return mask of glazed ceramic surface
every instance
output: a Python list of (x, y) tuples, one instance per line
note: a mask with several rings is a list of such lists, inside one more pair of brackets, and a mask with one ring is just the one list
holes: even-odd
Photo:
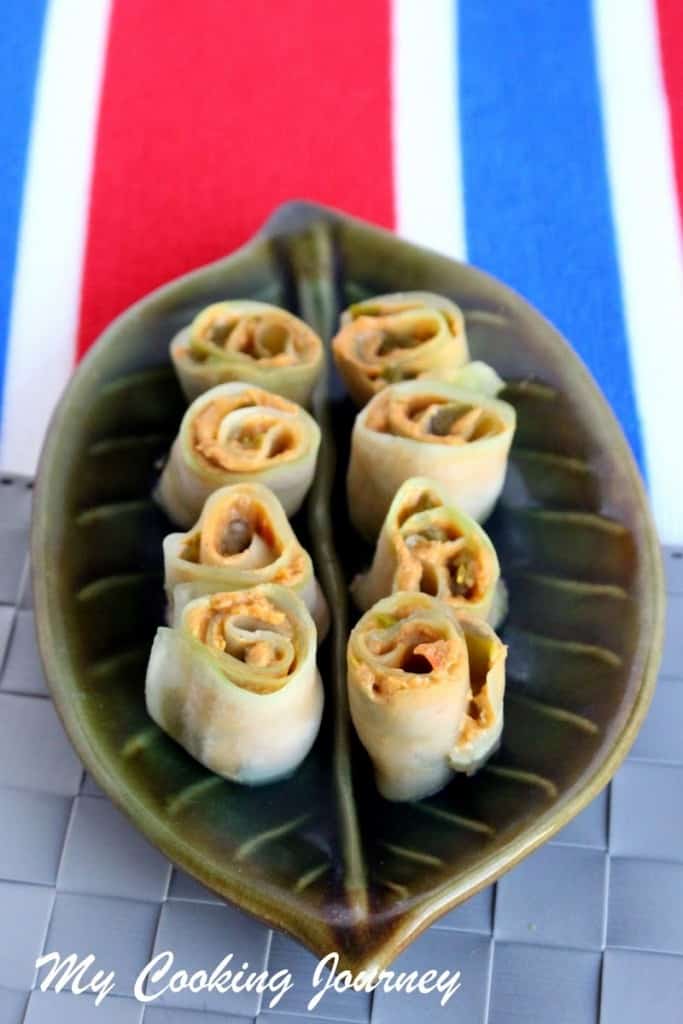
[[(294, 935), (320, 955), (336, 949), (350, 969), (386, 964), (433, 919), (485, 886), (556, 832), (604, 787), (632, 743), (652, 696), (661, 643), (663, 600), (658, 546), (637, 470), (619, 427), (584, 366), (555, 330), (522, 299), (484, 273), (405, 243), (382, 231), (312, 204), (294, 203), (280, 208), (258, 236), (236, 254), (173, 282), (141, 301), (113, 323), (79, 367), (50, 426), (35, 496), (32, 548), (35, 599), (41, 650), (56, 706), (87, 769), (149, 839), (182, 868), (231, 901)], [(346, 520), (344, 480), (353, 410), (331, 368), (316, 392), (313, 410), (325, 434), (314, 487), (293, 525), (312, 555), (333, 614), (332, 630), (319, 655), (326, 692), (325, 722), (313, 751), (292, 778), (263, 788), (249, 789), (214, 777), (153, 725), (145, 710), (144, 679), (150, 644), (163, 614), (161, 540), (172, 526), (150, 500), (150, 491), (185, 408), (169, 362), (168, 341), (204, 306), (219, 299), (247, 297), (281, 305), (303, 317), (329, 342), (341, 308), (368, 295), (408, 289), (430, 290), (453, 298), (464, 309), (472, 358), (489, 361), (508, 383), (502, 396), (517, 408), (518, 428), (503, 496), (489, 526), (510, 591), (510, 614), (503, 633), (509, 648), (504, 740), (493, 760), (473, 778), (460, 777), (434, 798), (415, 804), (390, 804), (377, 796), (368, 759), (351, 732), (344, 677), (347, 635), (354, 618), (347, 583), (372, 558)]]

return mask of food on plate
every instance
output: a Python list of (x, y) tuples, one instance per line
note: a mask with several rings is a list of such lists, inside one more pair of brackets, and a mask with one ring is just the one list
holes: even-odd
[(344, 382), (355, 403), (361, 406), (390, 383), (427, 376), (441, 376), (453, 373), (468, 362), (469, 356), (463, 314), (455, 303), (439, 295), (416, 291), (377, 296), (352, 305), (342, 314), (340, 328), (332, 343), (333, 355)]
[(490, 514), (503, 486), (508, 456), (516, 424), (515, 409), (508, 403), (471, 392), (446, 382), (428, 379), (394, 384), (382, 390), (358, 413), (353, 427), (347, 485), (349, 512), (352, 523), (360, 533), (371, 539), (377, 536), (395, 493), (403, 482), (413, 476), (427, 477), (438, 482), (447, 498), (464, 513), (481, 522)]
[(231, 300), (212, 304), (200, 311), (191, 323), (176, 334), (171, 343), (171, 357), (182, 388), (189, 401), (218, 384), (237, 380), (253, 384), (281, 395), (302, 405), (308, 404), (313, 387), (324, 365), (324, 353), (321, 339), (307, 324), (284, 309), (262, 302), (247, 300)]
[(173, 618), (174, 590), (181, 590), (184, 602), (205, 594), (239, 590), (265, 583), (275, 583), (289, 588), (301, 597), (313, 617), (321, 640), (328, 626), (327, 604), (314, 574), (311, 558), (299, 542), (278, 499), (271, 490), (259, 483), (239, 483), (220, 488), (209, 496), (196, 523), (188, 532), (168, 534), (163, 541), (166, 592), (169, 606), (169, 619)]
[(268, 486), (277, 496), (288, 516), (298, 511), (313, 479), (321, 432), (314, 419), (297, 404), (272, 393), (242, 382), (230, 382), (213, 388), (201, 395), (187, 409), (157, 487), (156, 497), (172, 521), (185, 528), (192, 526), (198, 519), (206, 498), (221, 486), (241, 482), (257, 482)]
[(356, 577), (351, 588), (356, 604), (365, 611), (382, 598), (396, 591), (422, 592), (437, 597), (454, 607), (486, 620), (495, 628), (504, 616), (506, 602), (497, 555), (492, 542), (481, 526), (451, 503), (440, 484), (425, 478), (410, 478), (402, 484), (392, 502), (380, 533), (371, 567), (365, 574)]
[(474, 773), (497, 747), (502, 729), (506, 648), (488, 624), (465, 613), (457, 613), (451, 605), (427, 594), (398, 592), (378, 602), (364, 614), (350, 634), (347, 650), (349, 705), (354, 726), (373, 763), (378, 791), (387, 799), (395, 801), (418, 801), (439, 791), (457, 772)]
[(153, 645), (146, 675), (146, 699), (148, 711), (157, 724), (208, 769), (237, 783), (263, 784), (288, 775), (301, 763), (313, 744), (320, 725), (324, 694), (316, 663), (316, 632), (314, 622), (300, 597), (282, 586), (266, 584), (246, 590), (207, 595), (191, 600), (177, 617), (175, 627), (159, 627)]

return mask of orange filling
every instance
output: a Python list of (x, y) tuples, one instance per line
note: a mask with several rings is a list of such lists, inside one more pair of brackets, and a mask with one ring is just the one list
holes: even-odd
[(444, 673), (451, 671), (457, 654), (451, 639), (432, 624), (408, 618), (390, 623), (381, 615), (376, 618), (376, 628), (371, 626), (366, 636), (366, 645), (374, 660), (373, 667), (363, 664), (360, 668), (361, 683), (376, 696), (386, 698), (399, 691), (424, 687), (440, 680)]
[[(296, 665), (296, 651), (293, 643), (294, 629), (286, 613), (263, 595), (249, 591), (215, 594), (198, 606), (188, 608), (184, 621), (185, 627), (192, 636), (215, 653), (226, 653), (253, 668), (267, 673), (271, 680), (280, 680), (292, 672)], [(268, 690), (267, 681), (259, 680), (248, 686), (256, 690)]]
[(500, 434), (504, 428), (502, 420), (494, 413), (474, 404), (450, 400), (446, 397), (429, 393), (401, 396), (384, 391), (375, 401), (367, 416), (366, 423), (368, 428), (377, 432), (433, 443), (458, 446)]
[(446, 600), (453, 598), (473, 602), (480, 600), (487, 589), (490, 573), (480, 553), (472, 549), (466, 538), (451, 529), (423, 527), (419, 532), (410, 532), (409, 528), (398, 538), (397, 547), (398, 566), (395, 577), (395, 589), (425, 593)]
[(466, 633), (470, 671), (470, 686), (472, 694), (467, 710), (467, 714), (458, 739), (458, 745), (465, 745), (472, 741), (480, 731), (484, 731), (493, 724), (495, 713), (490, 701), (486, 684), (488, 675), (493, 665), (492, 661), (493, 653), (489, 645), (477, 642)]
[[(272, 463), (286, 461), (294, 457), (301, 444), (301, 426), (294, 420), (284, 420), (274, 412), (296, 413), (296, 405), (270, 393), (255, 389), (249, 389), (233, 396), (223, 396), (208, 403), (197, 415), (192, 424), (193, 444), (196, 453), (212, 466), (231, 472), (245, 472), (254, 471)], [(237, 410), (254, 407), (253, 413), (243, 418), (224, 439), (219, 439), (220, 428), (225, 418)], [(274, 410), (273, 415), (268, 412), (269, 408)]]
[(441, 318), (434, 313), (426, 312), (418, 318), (411, 317), (408, 323), (402, 315), (396, 313), (380, 316), (361, 315), (343, 327), (333, 342), (335, 349), (350, 361), (361, 367), (369, 379), (385, 377), (387, 368), (384, 364), (393, 362), (401, 351), (412, 350), (435, 338), (442, 326)]
[[(243, 554), (257, 538), (269, 552), (267, 565), (281, 558), (283, 548), (271, 521), (267, 508), (248, 496), (241, 494), (234, 497), (216, 513), (204, 527), (189, 536), (180, 554), (181, 558), (192, 563), (220, 566), (223, 561)], [(307, 558), (297, 542), (291, 545), (291, 554), (273, 576), (271, 581), (286, 586), (296, 586), (304, 577), (307, 567)], [(262, 562), (255, 568), (263, 568)]]
[(279, 367), (314, 361), (318, 347), (317, 338), (307, 326), (285, 312), (276, 310), (242, 315), (237, 310), (218, 307), (199, 315), (193, 324), (187, 354), (197, 361), (203, 361), (215, 351), (239, 353), (270, 367)]

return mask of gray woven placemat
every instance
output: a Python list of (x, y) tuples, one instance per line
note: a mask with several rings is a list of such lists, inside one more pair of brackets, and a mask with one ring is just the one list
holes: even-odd
[[(171, 865), (142, 839), (84, 773), (62, 730), (46, 690), (36, 648), (27, 561), (31, 481), (5, 475), (0, 484), (0, 1012), (0, 1024), (141, 1024), (199, 1024), (200, 1020), (289, 1024), (326, 1020), (396, 1024), (439, 1020), (484, 1024), (630, 1024), (683, 1022), (683, 551), (665, 550), (669, 597), (666, 650), (652, 711), (631, 753), (610, 787), (556, 838), (490, 888), (439, 921), (401, 956), (400, 968), (461, 970), (461, 988), (443, 1009), (434, 995), (326, 993), (315, 1012), (306, 1011), (316, 959), (289, 939), (225, 905)], [(259, 969), (292, 971), (294, 987), (272, 1011), (256, 993), (169, 994), (146, 1006), (133, 998), (133, 980), (155, 952), (173, 949), (176, 969), (212, 968), (229, 952)], [(97, 966), (116, 971), (116, 989), (96, 1008), (92, 996), (39, 990), (34, 964), (43, 951), (97, 955)]]

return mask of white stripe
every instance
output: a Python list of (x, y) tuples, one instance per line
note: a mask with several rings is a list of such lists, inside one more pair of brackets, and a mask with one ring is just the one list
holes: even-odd
[(0, 446), (0, 466), (15, 472), (34, 473), (48, 420), (73, 366), (95, 131), (109, 15), (109, 0), (51, 0), (46, 16), (23, 201), (9, 333)]
[(453, 0), (393, 0), (392, 28), (393, 134), (395, 197), (398, 233), (405, 238), (452, 257), (463, 258), (466, 251), (458, 118), (457, 43), (456, 4)]
[(679, 428), (683, 366), (683, 252), (672, 158), (668, 112), (661, 75), (656, 18), (653, 0), (594, 0), (594, 17), (603, 103), (608, 163), (636, 398), (639, 410), (654, 514), (662, 539), (668, 543), (683, 543), (683, 486)]

